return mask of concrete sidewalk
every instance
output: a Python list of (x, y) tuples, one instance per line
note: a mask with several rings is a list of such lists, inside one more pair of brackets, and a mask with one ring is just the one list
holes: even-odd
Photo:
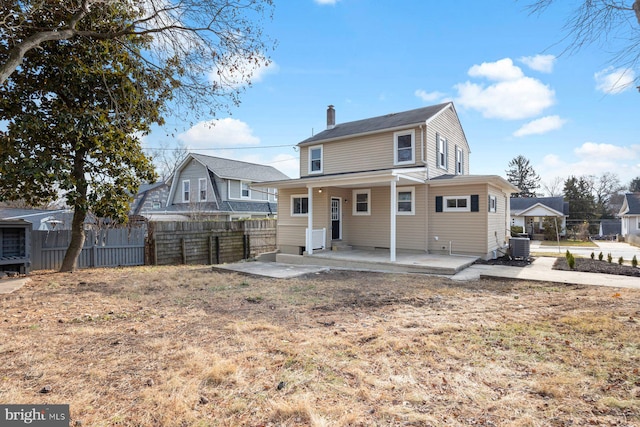
[(0, 294), (8, 294), (13, 292), (19, 289), (27, 283), (29, 279), (25, 277), (19, 277), (21, 278), (4, 279), (0, 280)]
[(594, 273), (590, 273), (570, 271), (554, 270), (552, 268), (556, 258), (548, 257), (541, 257), (534, 260), (531, 265), (524, 267), (516, 267), (489, 265), (475, 264), (453, 276), (452, 280), (460, 281), (477, 280), (481, 278), (495, 278), (514, 279), (571, 284), (594, 286), (603, 286), (640, 289), (640, 278), (636, 277)]

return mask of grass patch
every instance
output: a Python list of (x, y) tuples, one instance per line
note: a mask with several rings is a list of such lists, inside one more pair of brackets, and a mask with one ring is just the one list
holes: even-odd
[[(250, 287), (243, 276), (190, 266), (85, 270), (71, 274), (33, 275), (29, 284), (13, 294), (0, 296), (0, 401), (16, 403), (70, 403), (72, 425), (172, 425), (195, 426), (268, 425), (307, 426), (412, 425), (640, 425), (639, 388), (640, 333), (639, 290), (572, 286), (511, 280), (458, 283), (445, 277), (335, 271), (292, 280), (251, 278)], [(52, 390), (44, 397), (39, 391), (49, 384)]]

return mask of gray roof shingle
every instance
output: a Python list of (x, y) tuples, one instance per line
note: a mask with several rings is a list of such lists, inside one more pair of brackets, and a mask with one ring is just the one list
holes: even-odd
[(570, 215), (568, 210), (569, 206), (568, 202), (564, 202), (563, 197), (542, 197), (538, 198), (532, 197), (527, 198), (523, 197), (515, 197), (510, 199), (510, 208), (512, 212), (519, 212), (527, 209), (539, 203), (559, 212), (561, 212), (565, 215)]
[(299, 143), (299, 145), (358, 134), (394, 128), (421, 123), (428, 119), (450, 104), (450, 102), (397, 113), (394, 113), (376, 117), (338, 124), (332, 129), (327, 129)]
[(289, 177), (275, 168), (271, 166), (221, 158), (199, 154), (191, 153), (191, 156), (199, 161), (221, 178), (240, 180), (245, 180), (253, 182), (273, 181), (289, 179)]
[(628, 215), (640, 215), (640, 193), (626, 193), (625, 196), (629, 209), (629, 211), (625, 214)]

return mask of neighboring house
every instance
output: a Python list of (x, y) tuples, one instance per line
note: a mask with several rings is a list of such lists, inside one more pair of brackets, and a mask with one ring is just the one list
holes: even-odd
[(619, 219), (604, 219), (600, 221), (598, 237), (603, 238), (613, 239), (620, 235), (621, 235), (622, 225), (622, 221)]
[(67, 230), (71, 229), (73, 215), (73, 211), (68, 209), (47, 210), (39, 209), (0, 208), (0, 219), (9, 220), (24, 220), (30, 222), (33, 230), (49, 231), (56, 230)]
[(130, 215), (139, 215), (155, 221), (162, 220), (211, 219), (222, 220), (231, 220), (243, 218), (261, 218), (274, 217), (277, 212), (277, 191), (275, 187), (263, 187), (259, 184), (264, 181), (274, 181), (290, 179), (274, 167), (191, 153), (176, 169), (166, 182), (145, 185), (141, 187), (131, 206)]
[(327, 111), (327, 129), (299, 143), (301, 178), (263, 184), (279, 188), (277, 247), (283, 253), (296, 254), (339, 245), (368, 249), (384, 248), (390, 250), (390, 261), (395, 261), (397, 250), (433, 253), (468, 254), (486, 258), (493, 257), (508, 245), (509, 215), (509, 195), (519, 190), (497, 175), (477, 176), (469, 175), (469, 146), (453, 104), (447, 103), (418, 109), (340, 124), (335, 124), (335, 109), (330, 105)]
[[(518, 226), (523, 227), (524, 232), (532, 236), (537, 235), (541, 235), (544, 231), (544, 219), (548, 217), (557, 219), (559, 235), (566, 236), (566, 220), (569, 215), (569, 203), (564, 201), (563, 197), (543, 197), (537, 198), (515, 197), (510, 199), (511, 222), (511, 226)], [(537, 239), (542, 240), (544, 237), (536, 236)]]
[(626, 238), (631, 235), (640, 235), (640, 193), (625, 193), (623, 204), (618, 215), (621, 220), (621, 235)]

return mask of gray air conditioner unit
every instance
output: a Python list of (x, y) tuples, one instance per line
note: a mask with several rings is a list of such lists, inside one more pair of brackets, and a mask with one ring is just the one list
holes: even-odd
[(512, 258), (523, 259), (528, 259), (530, 256), (530, 238), (511, 238), (509, 241), (510, 250), (510, 254)]

